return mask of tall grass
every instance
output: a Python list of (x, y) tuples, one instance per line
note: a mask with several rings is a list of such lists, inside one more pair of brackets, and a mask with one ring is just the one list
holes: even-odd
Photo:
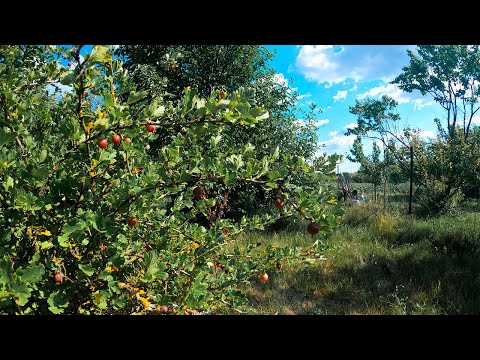
[[(475, 212), (465, 212), (429, 219), (418, 219), (395, 212), (385, 212), (382, 205), (368, 203), (349, 208), (339, 229), (326, 241), (328, 245), (324, 258), (311, 266), (284, 266), (282, 270), (272, 274), (267, 285), (256, 282), (247, 290), (252, 313), (266, 314), (480, 314), (480, 214)], [(305, 231), (301, 223), (294, 230), (254, 236), (265, 244), (309, 244), (312, 240)]]

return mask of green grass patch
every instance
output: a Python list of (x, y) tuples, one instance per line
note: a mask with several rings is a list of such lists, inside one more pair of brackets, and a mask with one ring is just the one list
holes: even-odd
[[(251, 307), (250, 312), (259, 314), (480, 314), (480, 214), (475, 212), (463, 212), (430, 219), (418, 219), (394, 212), (386, 212), (379, 204), (364, 204), (349, 208), (339, 229), (325, 242), (327, 246), (323, 257), (310, 266), (286, 265), (279, 271), (271, 273), (269, 283), (254, 282), (247, 292)], [(313, 241), (301, 224), (296, 229), (272, 234), (255, 234), (255, 240), (264, 244), (289, 245), (307, 245)], [(244, 241), (251, 241), (251, 234), (244, 237)]]

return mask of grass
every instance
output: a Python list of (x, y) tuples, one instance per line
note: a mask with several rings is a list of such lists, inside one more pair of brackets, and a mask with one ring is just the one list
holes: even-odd
[[(325, 253), (325, 257), (312, 266), (284, 266), (282, 270), (271, 274), (267, 285), (256, 281), (247, 291), (253, 313), (260, 314), (480, 314), (480, 214), (468, 211), (430, 219), (417, 219), (393, 212), (385, 212), (382, 205), (367, 204), (349, 209), (340, 228), (328, 240), (329, 246)], [(312, 240), (301, 226), (298, 230), (290, 230), (270, 235), (256, 235), (255, 239), (267, 244), (310, 244)]]

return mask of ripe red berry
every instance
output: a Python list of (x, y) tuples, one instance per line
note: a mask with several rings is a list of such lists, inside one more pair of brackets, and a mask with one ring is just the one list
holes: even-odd
[(134, 217), (129, 217), (127, 222), (130, 227), (133, 227), (137, 225), (138, 224), (138, 220)]
[(284, 207), (285, 203), (283, 199), (277, 198), (279, 199), (276, 199), (274, 203), (276, 208), (280, 209)]
[(281, 270), (282, 268), (282, 264), (278, 262), (277, 264), (276, 262), (276, 266), (277, 270)]
[(313, 236), (319, 232), (320, 228), (319, 224), (318, 224), (314, 222), (312, 223), (310, 223), (307, 227), (307, 232)]
[(167, 313), (168, 311), (168, 306), (164, 305), (161, 305), (160, 307), (160, 311), (163, 313)]
[(112, 137), (112, 142), (117, 145), (119, 145), (121, 141), (121, 137), (117, 134), (114, 134)]
[(55, 277), (55, 282), (60, 283), (63, 281), (63, 274), (61, 273), (56, 273), (54, 279)]
[(98, 140), (98, 146), (103, 149), (107, 148), (108, 144), (108, 143), (107, 139), (103, 138), (102, 138)]
[(267, 273), (263, 273), (259, 275), (260, 280), (265, 283), (267, 282), (269, 277)]
[(146, 126), (146, 130), (149, 132), (154, 132), (156, 128), (156, 126), (152, 124), (147, 124)]

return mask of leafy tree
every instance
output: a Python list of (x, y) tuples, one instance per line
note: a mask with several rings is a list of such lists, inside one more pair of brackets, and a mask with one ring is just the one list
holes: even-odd
[[(0, 314), (135, 314), (157, 313), (185, 314), (197, 311), (215, 313), (240, 308), (247, 301), (239, 288), (274, 268), (278, 261), (311, 263), (322, 250), (321, 242), (314, 242), (305, 249), (272, 246), (259, 250), (255, 243), (239, 244), (239, 235), (248, 230), (261, 229), (277, 219), (296, 215), (320, 225), (319, 236), (326, 237), (339, 222), (343, 209), (322, 188), (308, 189), (289, 183), (285, 173), (308, 173), (312, 170), (301, 159), (289, 166), (281, 161), (282, 149), (258, 159), (252, 146), (226, 146), (224, 133), (232, 127), (246, 127), (263, 122), (269, 113), (251, 102), (249, 89), (241, 88), (231, 92), (213, 91), (206, 99), (187, 86), (178, 102), (168, 101), (162, 96), (151, 98), (131, 81), (120, 60), (112, 57), (112, 47), (96, 45), (90, 54), (80, 57), (82, 47), (0, 46), (0, 121), (2, 125), (0, 137), (0, 222), (5, 225), (0, 228)], [(210, 219), (217, 202), (214, 184), (230, 187), (240, 183), (254, 183), (263, 187), (266, 193), (277, 191), (285, 201), (285, 206), (274, 215), (244, 216), (237, 223), (218, 216), (206, 227), (195, 221), (199, 213)], [(157, 157), (154, 162), (147, 150), (161, 129), (174, 132), (169, 142), (159, 148)], [(63, 58), (73, 65), (67, 70), (58, 61)], [(59, 82), (70, 90), (59, 92)]]
[(410, 50), (406, 51), (410, 59), (410, 64), (403, 68), (403, 72), (393, 80), (391, 84), (397, 84), (399, 88), (407, 92), (418, 90), (422, 95), (430, 94), (436, 102), (446, 110), (447, 132), (449, 137), (454, 139), (457, 126), (465, 130), (463, 134), (465, 139), (469, 137), (473, 118), (480, 108), (478, 104), (480, 73), (480, 46), (476, 45), (422, 45), (416, 47), (416, 53)]
[[(313, 157), (317, 149), (317, 141), (316, 128), (313, 121), (318, 112), (315, 105), (306, 113), (298, 113), (294, 108), (297, 94), (284, 84), (278, 82), (272, 68), (267, 67), (274, 54), (263, 47), (254, 45), (126, 45), (119, 48), (118, 52), (126, 61), (125, 66), (132, 72), (134, 82), (139, 88), (147, 89), (147, 97), (160, 95), (173, 100), (180, 98), (185, 87), (190, 86), (198, 92), (200, 96), (207, 96), (212, 90), (227, 91), (246, 85), (251, 89), (248, 96), (251, 103), (269, 109), (270, 118), (247, 129), (234, 127), (227, 129), (222, 136), (227, 146), (254, 146), (256, 159), (275, 153), (277, 148), (282, 148), (284, 154), (289, 154), (280, 160), (292, 166), (300, 155), (307, 161)], [(219, 204), (223, 204), (216, 212), (237, 219), (246, 214), (263, 213), (271, 210), (272, 196), (266, 196), (265, 192), (255, 183), (242, 183), (229, 188), (217, 186)], [(152, 155), (156, 156), (157, 150), (169, 142), (174, 132), (164, 131), (151, 146)], [(289, 181), (299, 185), (312, 181), (300, 173), (285, 174)], [(208, 139), (199, 139), (202, 143), (201, 148), (206, 149), (210, 146)], [(299, 121), (297, 116), (302, 116), (306, 121)]]
[(374, 186), (374, 201), (377, 202), (377, 188), (382, 182), (385, 177), (385, 165), (380, 159), (381, 152), (379, 147), (374, 141), (373, 145), (373, 149), (372, 153), (370, 157), (364, 154), (361, 139), (362, 138), (358, 137), (354, 141), (351, 151), (351, 155), (347, 155), (347, 159), (353, 162), (358, 162), (362, 165), (358, 171), (367, 175), (369, 180)]

